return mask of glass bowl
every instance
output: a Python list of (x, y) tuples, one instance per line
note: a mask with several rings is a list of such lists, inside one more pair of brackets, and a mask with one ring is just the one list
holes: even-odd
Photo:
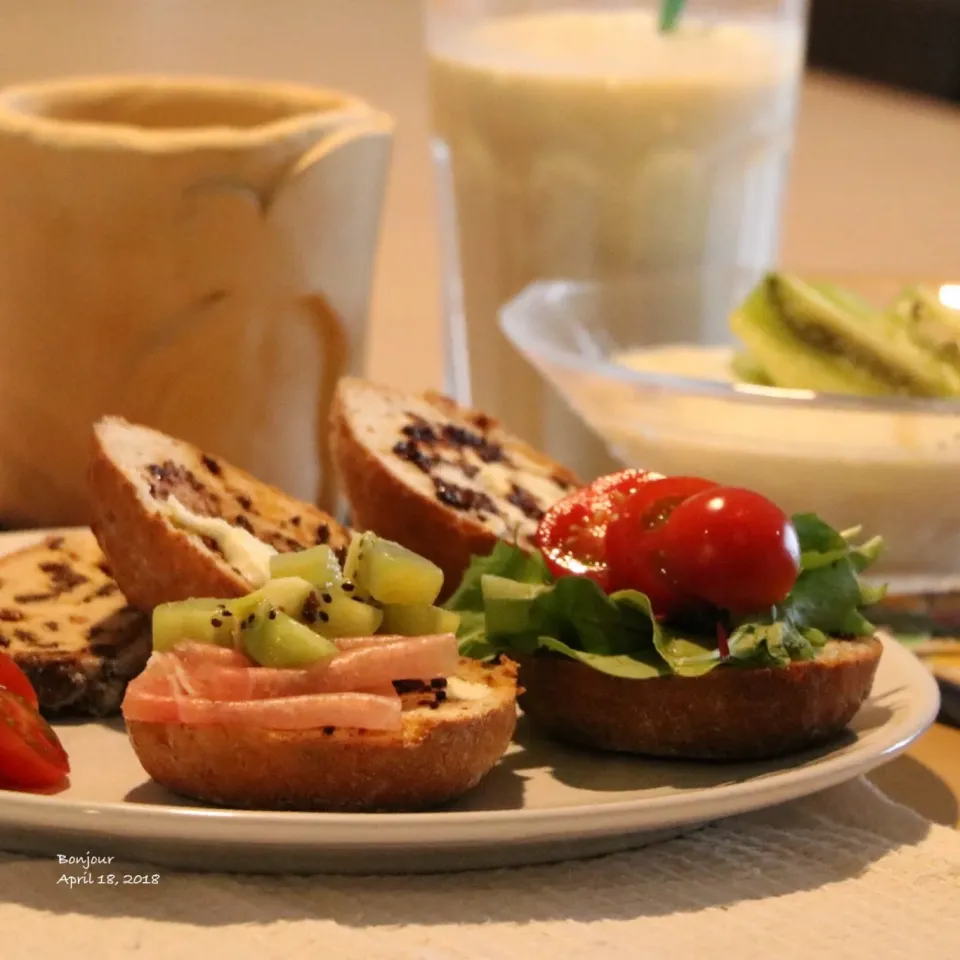
[[(865, 398), (735, 384), (728, 370), (734, 347), (718, 319), (714, 290), (744, 289), (743, 278), (732, 277), (662, 272), (627, 281), (605, 283), (549, 281), (531, 285), (500, 311), (503, 333), (625, 464), (669, 474), (695, 474), (761, 491), (789, 512), (815, 512), (839, 529), (863, 525), (865, 534), (882, 533), (888, 548), (876, 572), (910, 590), (953, 579), (960, 573), (960, 401), (914, 398)], [(908, 284), (892, 278), (830, 278), (882, 304)], [(615, 357), (640, 346), (645, 349), (642, 371), (621, 365)]]

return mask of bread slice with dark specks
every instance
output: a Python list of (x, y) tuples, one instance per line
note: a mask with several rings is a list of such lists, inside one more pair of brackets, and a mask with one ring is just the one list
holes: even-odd
[(106, 715), (118, 712), (128, 681), (141, 672), (152, 650), (148, 617), (129, 606), (114, 580), (93, 534), (84, 528), (52, 534), (36, 544), (0, 558), (0, 650), (12, 657), (29, 678), (37, 694), (41, 710), (48, 715)]
[(509, 746), (516, 724), (516, 665), (508, 661), (494, 667), (463, 659), (456, 678), (469, 684), (475, 695), (421, 705), (404, 697), (403, 730), (388, 733), (331, 727), (299, 731), (286, 731), (236, 725), (192, 725), (127, 721), (130, 740), (145, 770), (157, 783), (178, 794), (233, 808), (358, 811), (425, 809), (458, 797), (476, 785), (494, 766)]
[(325, 543), (342, 550), (349, 536), (331, 516), (314, 506), (295, 499), (213, 455), (183, 441), (117, 417), (107, 417), (96, 423), (89, 475), (94, 516), (92, 527), (124, 594), (132, 604), (148, 611), (160, 603), (195, 597), (232, 597), (244, 595), (256, 587), (244, 573), (229, 563), (215, 539), (190, 532), (172, 522), (166, 503), (172, 497), (193, 514), (219, 519), (250, 534), (281, 553)]
[(353, 526), (399, 542), (442, 567), (448, 593), (457, 586), (472, 554), (487, 555), (501, 538), (525, 548), (531, 549), (538, 523), (545, 510), (580, 484), (569, 470), (521, 442), (486, 415), (460, 407), (445, 397), (431, 393), (419, 396), (347, 377), (339, 383), (332, 414), (333, 457), (352, 511)]

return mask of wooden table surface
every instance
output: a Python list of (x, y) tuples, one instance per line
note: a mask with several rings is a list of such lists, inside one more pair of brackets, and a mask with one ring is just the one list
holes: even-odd
[(913, 808), (934, 822), (960, 827), (960, 728), (939, 723), (931, 728), (907, 753), (876, 770), (871, 776), (874, 783), (891, 798)]
[[(372, 319), (368, 360), (371, 376), (415, 390), (440, 383), (440, 302), (434, 192), (427, 145), (428, 123), (419, 0), (285, 0), (281, 6), (267, 0), (206, 0), (201, 5), (192, 0), (85, 0), (35, 0), (30, 4), (7, 4), (0, 34), (0, 83), (66, 74), (116, 72), (186, 72), (288, 79), (353, 90), (392, 113), (398, 124)], [(960, 179), (955, 172), (960, 152), (960, 111), (890, 91), (812, 74), (804, 85), (795, 155), (784, 220), (783, 260), (789, 267), (846, 273), (873, 272), (958, 278), (960, 271)], [(937, 724), (909, 753), (879, 770), (874, 778), (884, 791), (936, 821), (957, 824), (960, 793), (960, 730)]]

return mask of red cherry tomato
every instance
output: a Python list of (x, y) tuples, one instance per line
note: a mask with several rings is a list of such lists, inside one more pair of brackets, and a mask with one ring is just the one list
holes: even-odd
[(33, 789), (55, 786), (61, 783), (69, 772), (69, 760), (56, 734), (43, 718), (21, 697), (8, 691), (0, 691), (0, 783), (5, 787)]
[(36, 693), (27, 677), (13, 659), (6, 654), (0, 653), (0, 690), (6, 690), (21, 697), (34, 709), (38, 709), (38, 701)]
[(795, 529), (786, 514), (767, 498), (748, 490), (730, 487), (715, 487), (687, 499), (673, 510), (664, 529), (662, 557), (665, 574), (681, 590), (716, 606), (740, 614), (756, 612), (785, 600), (799, 574), (800, 549)]
[(580, 575), (589, 577), (606, 589), (607, 571), (604, 542), (607, 525), (621, 504), (644, 484), (659, 475), (636, 469), (630, 469), (603, 477), (556, 503), (549, 509), (539, 523), (537, 534), (537, 545), (554, 576)]
[(607, 584), (609, 590), (635, 589), (647, 594), (656, 613), (665, 616), (676, 612), (693, 600), (666, 573), (664, 559), (668, 522), (674, 510), (690, 497), (717, 486), (712, 481), (693, 477), (652, 478), (622, 503), (615, 518), (608, 524), (605, 536), (605, 553), (609, 570)]

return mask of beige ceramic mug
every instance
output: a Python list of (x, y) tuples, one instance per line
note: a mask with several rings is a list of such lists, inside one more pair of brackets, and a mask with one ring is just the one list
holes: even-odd
[(331, 507), (336, 496), (328, 460), (326, 419), (335, 379), (361, 363), (374, 257), (390, 149), (392, 121), (353, 97), (330, 91), (270, 84), (190, 80), (106, 78), (10, 88), (0, 93), (0, 522), (25, 525), (83, 523), (87, 518), (85, 476), (91, 422), (110, 411), (195, 442), (303, 498)]

